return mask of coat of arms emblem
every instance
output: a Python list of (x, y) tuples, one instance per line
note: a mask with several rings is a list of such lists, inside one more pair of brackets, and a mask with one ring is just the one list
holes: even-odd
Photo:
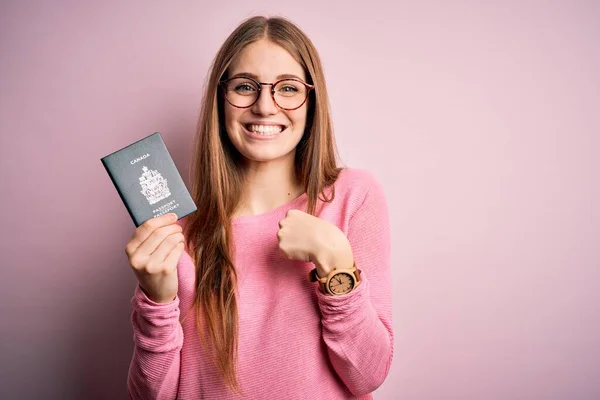
[(156, 203), (170, 196), (171, 194), (169, 187), (168, 189), (167, 179), (162, 176), (157, 170), (150, 170), (145, 166), (143, 166), (143, 173), (139, 180), (139, 182), (142, 188), (141, 192), (146, 198), (151, 205)]

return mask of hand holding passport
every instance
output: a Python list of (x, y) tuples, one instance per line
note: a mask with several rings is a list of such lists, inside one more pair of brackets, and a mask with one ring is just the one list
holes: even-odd
[(132, 219), (136, 227), (148, 220), (171, 212), (176, 214), (179, 220), (197, 210), (196, 206), (187, 189), (165, 145), (160, 133), (156, 132), (100, 159)]
[(178, 279), (177, 268), (178, 262), (184, 250), (184, 238), (181, 225), (176, 224), (177, 218), (174, 214), (170, 213), (148, 220), (142, 226), (137, 228), (125, 248), (131, 266), (138, 280), (141, 289), (149, 299), (157, 303), (167, 303), (174, 300), (178, 292)]

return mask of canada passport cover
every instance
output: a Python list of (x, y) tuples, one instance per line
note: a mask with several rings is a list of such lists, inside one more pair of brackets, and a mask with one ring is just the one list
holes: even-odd
[(171, 212), (178, 214), (178, 220), (188, 215), (197, 209), (170, 155), (160, 134), (156, 132), (100, 159), (137, 228), (147, 220)]

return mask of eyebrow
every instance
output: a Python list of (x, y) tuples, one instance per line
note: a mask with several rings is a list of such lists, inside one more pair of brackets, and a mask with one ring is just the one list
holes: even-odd
[[(286, 79), (290, 79), (290, 78), (294, 79), (298, 79), (302, 81), (304, 81), (304, 79), (296, 75), (292, 74), (281, 74), (276, 77), (276, 80)], [(246, 72), (242, 72), (231, 76), (231, 78), (238, 77), (249, 77), (259, 81), (259, 79), (257, 75), (250, 73)]]

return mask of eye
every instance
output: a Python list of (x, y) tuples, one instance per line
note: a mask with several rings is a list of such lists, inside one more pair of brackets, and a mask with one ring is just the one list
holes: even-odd
[(294, 97), (298, 94), (305, 92), (303, 85), (295, 81), (291, 80), (285, 80), (287, 81), (282, 81), (277, 84), (274, 89), (276, 93), (280, 96), (285, 97)]
[(290, 85), (286, 85), (281, 88), (280, 89), (281, 92), (298, 92), (298, 89), (295, 87)]
[(256, 89), (252, 84), (248, 83), (242, 83), (235, 86), (234, 90), (238, 93), (248, 93), (256, 91)]

